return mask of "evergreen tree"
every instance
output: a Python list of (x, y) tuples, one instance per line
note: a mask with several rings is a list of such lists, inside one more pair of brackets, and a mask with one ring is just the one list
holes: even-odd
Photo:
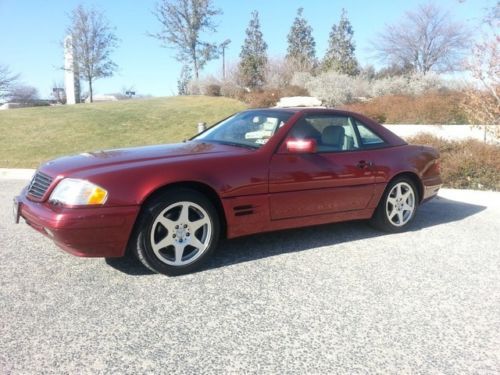
[(323, 70), (327, 71), (332, 70), (336, 71), (342, 74), (355, 75), (359, 73), (358, 63), (354, 54), (355, 48), (355, 44), (353, 40), (352, 41), (354, 32), (352, 26), (347, 17), (345, 9), (343, 9), (340, 20), (338, 25), (333, 25), (329, 38), (329, 46), (323, 62)]
[(246, 30), (246, 37), (240, 53), (239, 73), (243, 84), (252, 89), (259, 88), (263, 86), (265, 82), (265, 77), (268, 59), (267, 58), (267, 44), (263, 39), (263, 35), (260, 29), (259, 15), (257, 11), (254, 11), (248, 27)]
[(315, 48), (316, 44), (312, 34), (312, 28), (303, 16), (303, 8), (299, 8), (295, 19), (288, 35), (288, 45), (286, 58), (288, 62), (290, 62), (295, 70), (302, 71), (310, 71), (316, 64), (316, 53)]

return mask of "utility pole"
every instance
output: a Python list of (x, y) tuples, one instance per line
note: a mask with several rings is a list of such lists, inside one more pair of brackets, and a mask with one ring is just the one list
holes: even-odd
[(222, 71), (223, 79), (224, 81), (226, 77), (225, 70), (225, 50), (230, 43), (231, 41), (230, 39), (226, 39), (223, 43), (221, 43), (219, 47), (221, 51), (222, 55)]

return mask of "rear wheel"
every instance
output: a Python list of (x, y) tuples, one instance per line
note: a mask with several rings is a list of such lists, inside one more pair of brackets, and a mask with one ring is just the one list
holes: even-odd
[(392, 181), (388, 186), (370, 222), (375, 228), (389, 232), (399, 232), (404, 231), (414, 218), (418, 204), (418, 195), (417, 190), (412, 180), (406, 177), (401, 177)]
[(205, 260), (210, 256), (216, 246), (220, 231), (220, 225), (216, 210), (211, 202), (203, 195), (195, 191), (186, 189), (172, 189), (155, 198), (144, 207), (138, 220), (134, 237), (135, 253), (139, 260), (147, 267), (156, 272), (173, 276), (191, 272), (200, 267)]

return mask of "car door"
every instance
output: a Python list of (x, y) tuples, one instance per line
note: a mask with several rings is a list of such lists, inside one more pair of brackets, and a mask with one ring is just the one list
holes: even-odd
[(364, 149), (353, 121), (349, 116), (322, 114), (306, 114), (293, 126), (286, 139), (314, 139), (317, 145), (315, 153), (290, 153), (283, 144), (270, 160), (269, 176), (270, 208), (271, 219), (275, 220), (358, 210), (366, 208), (373, 194), (374, 175), (372, 171), (369, 151)]

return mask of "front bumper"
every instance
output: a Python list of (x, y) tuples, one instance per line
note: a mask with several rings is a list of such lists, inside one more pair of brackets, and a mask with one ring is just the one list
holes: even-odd
[(51, 239), (64, 250), (74, 255), (84, 257), (119, 257), (124, 255), (131, 232), (140, 208), (139, 206), (76, 208), (69, 208), (55, 207), (47, 203), (41, 203), (30, 201), (26, 196), (26, 190), (21, 195), (15, 198), (18, 202), (19, 216), (23, 218), (29, 226)]

